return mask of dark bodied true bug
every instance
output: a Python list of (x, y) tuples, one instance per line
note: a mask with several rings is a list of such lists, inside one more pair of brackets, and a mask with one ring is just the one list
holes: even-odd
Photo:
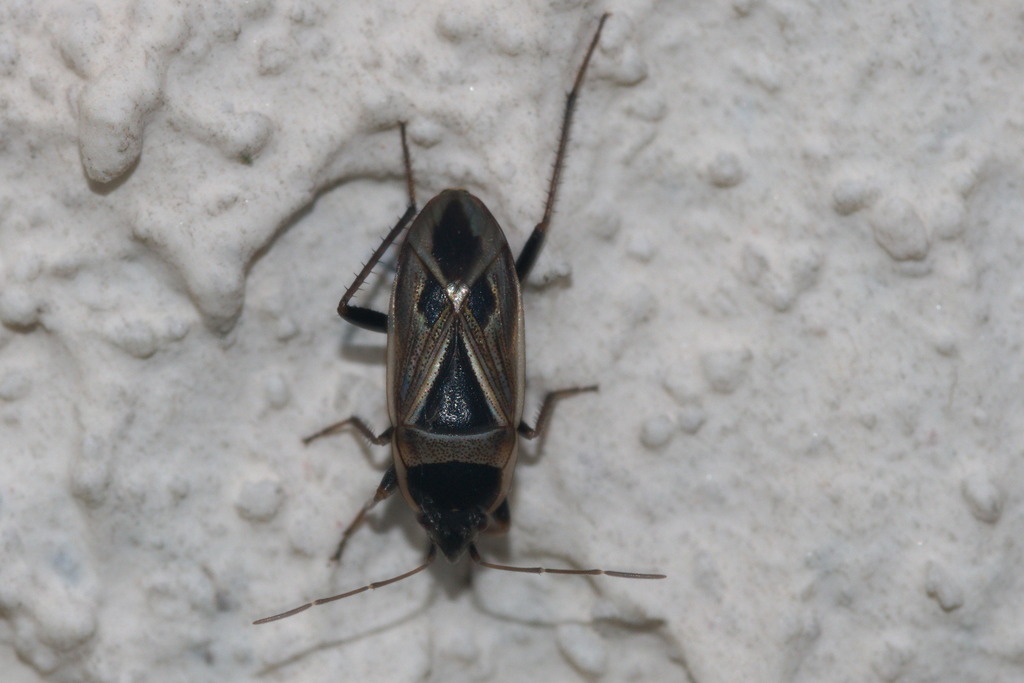
[[(340, 300), (338, 315), (359, 327), (388, 334), (387, 355), (388, 408), (392, 426), (376, 436), (359, 417), (351, 417), (304, 439), (305, 444), (351, 425), (374, 444), (392, 446), (393, 460), (376, 492), (346, 528), (332, 559), (338, 560), (347, 541), (371, 507), (399, 489), (432, 542), (425, 563), (406, 573), (332, 597), (319, 599), (283, 613), (253, 622), (259, 624), (288, 617), (315, 606), (399, 581), (427, 568), (440, 550), (452, 563), (468, 552), (473, 561), (484, 567), (518, 572), (593, 575), (654, 579), (664, 575), (608, 571), (505, 566), (483, 561), (474, 543), (480, 532), (503, 533), (510, 524), (508, 494), (517, 457), (519, 436), (532, 439), (542, 433), (557, 399), (597, 387), (570, 388), (549, 393), (543, 401), (535, 429), (522, 422), (525, 367), (521, 286), (539, 254), (552, 214), (577, 96), (608, 14), (601, 18), (566, 101), (555, 163), (542, 218), (515, 261), (500, 227), (481, 201), (464, 190), (452, 189), (441, 192), (417, 215), (410, 158), (404, 123), (400, 127), (409, 206)], [(349, 304), (353, 297), (392, 242), (412, 222), (401, 249), (388, 314)]]

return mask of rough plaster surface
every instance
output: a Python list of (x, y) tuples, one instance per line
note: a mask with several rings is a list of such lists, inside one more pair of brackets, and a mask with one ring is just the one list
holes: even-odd
[[(0, 5), (0, 670), (4, 681), (454, 680), (943, 681), (1024, 679), (1022, 330), (1024, 326), (1024, 14), (1019, 3), (663, 2), (174, 2), (47, 2)], [(546, 437), (519, 468), (510, 537), (483, 546), (499, 562), (665, 571), (666, 582), (514, 575), (440, 563), (410, 581), (257, 628), (250, 620), (414, 567), (424, 539), (401, 499), (389, 502), (351, 543), (341, 568), (325, 564), (339, 531), (376, 486), (388, 454), (344, 434), (303, 449), (298, 437), (353, 412), (384, 428), (383, 341), (332, 317), (338, 296), (404, 205), (396, 121), (408, 120), (420, 201), (448, 186), (465, 186), (485, 200), (517, 248), (540, 215), (563, 96), (601, 11), (613, 11), (584, 91), (555, 225), (526, 296), (531, 406), (546, 389), (597, 381), (602, 391), (562, 403)], [(386, 285), (365, 292), (383, 306)]]

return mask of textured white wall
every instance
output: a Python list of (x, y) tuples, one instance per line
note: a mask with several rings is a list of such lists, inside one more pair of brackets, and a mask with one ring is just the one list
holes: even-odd
[[(0, 6), (0, 667), (5, 681), (450, 680), (939, 681), (1024, 678), (1022, 503), (1024, 262), (1024, 15), (1018, 3), (767, 2), (373, 2), (46, 2)], [(342, 527), (377, 485), (388, 454), (345, 434), (302, 448), (299, 437), (354, 411), (384, 428), (382, 341), (333, 317), (340, 294), (404, 205), (396, 120), (408, 120), (420, 203), (444, 187), (465, 186), (487, 202), (517, 249), (540, 215), (565, 90), (601, 11), (613, 11), (585, 87), (553, 232), (526, 294), (530, 401), (549, 389), (597, 381), (602, 391), (562, 403), (535, 460), (519, 466), (510, 537), (483, 545), (488, 557), (512, 563), (665, 571), (666, 582), (515, 575), (439, 563), (421, 577), (264, 626), (250, 620), (414, 567), (425, 541), (401, 499), (382, 506), (335, 570), (325, 563)]]

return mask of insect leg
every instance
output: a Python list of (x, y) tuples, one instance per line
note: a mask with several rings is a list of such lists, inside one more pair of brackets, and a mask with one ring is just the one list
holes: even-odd
[(594, 386), (568, 388), (549, 392), (544, 399), (537, 420), (536, 427), (531, 428), (524, 422), (520, 422), (518, 429), (518, 433), (522, 436), (528, 439), (533, 439), (541, 434), (552, 416), (554, 406), (557, 401), (563, 398), (585, 392), (598, 391), (598, 386)]
[(507, 497), (491, 515), (492, 524), (486, 529), (486, 533), (491, 534), (499, 534), (506, 533), (510, 526), (510, 510)]
[(343, 532), (337, 548), (330, 558), (331, 562), (338, 562), (346, 544), (349, 538), (357, 529), (360, 524), (364, 521), (366, 513), (378, 503), (390, 496), (397, 489), (397, 477), (394, 464), (387, 470), (373, 497), (365, 504)]
[(359, 327), (377, 332), (386, 333), (388, 325), (388, 314), (366, 308), (348, 304), (389, 247), (415, 216), (417, 211), (411, 162), (406, 135), (405, 122), (399, 123), (405, 171), (408, 202), (407, 209), (397, 223), (388, 233), (344, 294), (338, 306), (338, 314), (347, 321)]
[(516, 260), (516, 270), (519, 281), (523, 283), (532, 268), (541, 249), (551, 218), (570, 134), (571, 123), (577, 99), (588, 65), (598, 43), (603, 26), (610, 15), (606, 13), (601, 16), (597, 29), (588, 48), (582, 64), (578, 71), (572, 88), (568, 94), (562, 120), (559, 142), (543, 215)]
[(302, 439), (303, 444), (307, 445), (313, 441), (322, 437), (335, 434), (342, 430), (346, 426), (351, 425), (365, 438), (376, 446), (389, 444), (394, 427), (389, 427), (379, 435), (375, 435), (362, 419), (356, 416), (353, 416), (346, 419), (330, 425)]

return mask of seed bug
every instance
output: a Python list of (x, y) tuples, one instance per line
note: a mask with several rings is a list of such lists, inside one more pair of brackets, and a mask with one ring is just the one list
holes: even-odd
[[(508, 495), (517, 458), (519, 437), (532, 439), (543, 433), (558, 399), (598, 389), (594, 386), (569, 388), (546, 394), (534, 428), (523, 422), (525, 371), (523, 310), (520, 290), (539, 254), (550, 223), (578, 94), (608, 15), (602, 15), (566, 101), (553, 171), (542, 217), (515, 260), (500, 227), (482, 202), (464, 189), (445, 189), (418, 213), (405, 123), (399, 124), (409, 206), (346, 291), (338, 306), (339, 316), (358, 327), (387, 334), (387, 384), (390, 427), (377, 436), (360, 417), (353, 416), (302, 439), (306, 444), (350, 426), (375, 445), (391, 445), (393, 460), (376, 491), (344, 531), (331, 560), (338, 561), (347, 542), (371, 508), (398, 490), (415, 512), (431, 543), (424, 563), (400, 575), (328, 598), (322, 598), (253, 623), (261, 624), (289, 617), (313, 607), (400, 581), (427, 569), (439, 550), (453, 563), (467, 553), (475, 563), (484, 567), (514, 572), (609, 576), (657, 580), (664, 575), (587, 569), (553, 569), (502, 565), (485, 561), (475, 547), (479, 533), (504, 533), (510, 526)], [(398, 256), (388, 314), (350, 303), (376, 264), (408, 225), (408, 231)]]

